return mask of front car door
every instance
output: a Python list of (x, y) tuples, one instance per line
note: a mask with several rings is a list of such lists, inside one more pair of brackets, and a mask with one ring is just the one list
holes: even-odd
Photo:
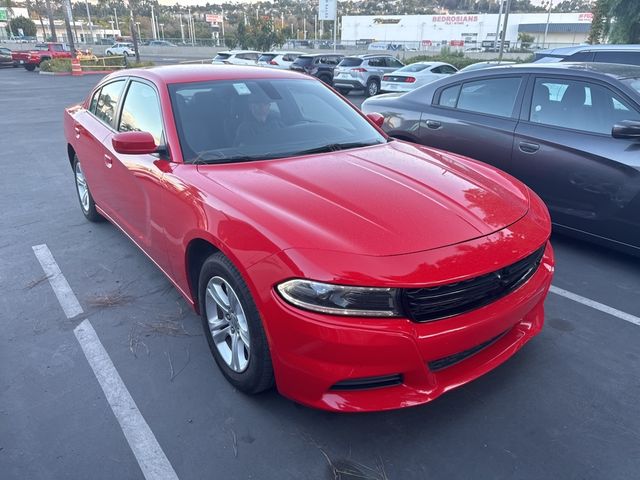
[(488, 163), (504, 170), (509, 170), (514, 133), (524, 90), (526, 76), (522, 74), (474, 77), (465, 81), (444, 85), (435, 91), (432, 102), (422, 113), (418, 135), (421, 143), (467, 156)]
[[(162, 213), (166, 206), (164, 192), (162, 162), (169, 163), (158, 154), (136, 155), (118, 153), (113, 148), (111, 140), (113, 133), (104, 142), (113, 160), (111, 171), (112, 188), (115, 193), (114, 208), (117, 222), (144, 250), (162, 266), (167, 266), (164, 257), (164, 230)], [(117, 122), (117, 132), (139, 131), (151, 133), (157, 145), (163, 147), (165, 143), (163, 117), (158, 93), (152, 84), (143, 80), (132, 78), (127, 87)]]
[(513, 152), (513, 174), (525, 182), (539, 194), (549, 207), (554, 224), (621, 242), (640, 246), (640, 143), (627, 139), (617, 139), (610, 136), (613, 125), (622, 120), (640, 121), (640, 107), (614, 86), (595, 80), (569, 76), (537, 75), (531, 79), (520, 121), (515, 132)]

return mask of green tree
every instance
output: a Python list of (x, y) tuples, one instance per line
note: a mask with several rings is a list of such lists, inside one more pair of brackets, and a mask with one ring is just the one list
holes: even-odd
[(608, 12), (609, 8), (607, 4), (609, 0), (597, 0), (592, 9), (593, 17), (590, 31), (587, 42), (591, 44), (599, 44), (604, 38), (608, 29)]
[(614, 20), (611, 24), (610, 40), (612, 43), (631, 44), (640, 43), (640, 7), (637, 0), (609, 0), (605, 3), (609, 5), (608, 16)]
[(18, 29), (22, 29), (24, 36), (35, 36), (37, 29), (36, 24), (32, 20), (22, 16), (14, 18), (10, 20), (5, 28), (8, 34), (11, 35), (11, 34), (18, 35), (20, 30)]
[(535, 37), (531, 35), (524, 32), (519, 32), (518, 35), (518, 40), (523, 48), (527, 48), (535, 41)]

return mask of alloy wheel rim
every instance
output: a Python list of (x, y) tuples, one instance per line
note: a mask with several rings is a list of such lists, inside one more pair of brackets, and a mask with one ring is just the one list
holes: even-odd
[(79, 162), (76, 162), (75, 173), (76, 185), (82, 208), (85, 212), (89, 212), (89, 193), (88, 188), (85, 177)]
[(377, 92), (377, 87), (376, 83), (371, 83), (369, 87), (369, 91), (370, 95), (375, 95)]
[(235, 291), (225, 279), (216, 276), (211, 278), (207, 284), (205, 302), (207, 323), (214, 343), (221, 357), (229, 368), (237, 373), (241, 373), (247, 369), (250, 357), (250, 336), (245, 312)]

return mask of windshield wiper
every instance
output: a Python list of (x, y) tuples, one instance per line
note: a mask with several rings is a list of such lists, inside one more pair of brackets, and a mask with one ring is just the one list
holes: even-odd
[(297, 152), (291, 154), (291, 156), (295, 156), (311, 154), (317, 153), (332, 152), (354, 148), (364, 147), (381, 144), (378, 142), (349, 142), (347, 143), (338, 143), (328, 144), (313, 148)]

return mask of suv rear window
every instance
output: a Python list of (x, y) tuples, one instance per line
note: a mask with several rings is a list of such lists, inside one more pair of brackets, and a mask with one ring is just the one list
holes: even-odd
[(314, 58), (315, 57), (309, 56), (300, 56), (293, 62), (297, 65), (303, 65), (305, 66), (311, 64)]
[(355, 58), (348, 57), (344, 59), (340, 62), (339, 66), (346, 67), (355, 67), (361, 65), (363, 60), (359, 58)]
[(258, 61), (263, 62), (268, 62), (270, 61), (278, 55), (274, 54), (263, 54), (259, 57)]
[(231, 54), (219, 53), (218, 53), (214, 59), (215, 60), (225, 60), (231, 57)]

